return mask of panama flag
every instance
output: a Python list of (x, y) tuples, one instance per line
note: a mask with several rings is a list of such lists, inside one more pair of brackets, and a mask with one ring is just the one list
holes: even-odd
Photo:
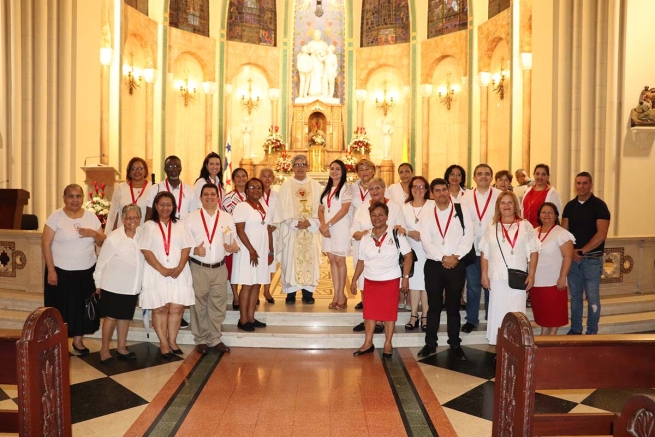
[(231, 149), (230, 140), (229, 133), (226, 144), (224, 156), (223, 177), (223, 181), (224, 187), (228, 192), (232, 187), (232, 182), (231, 178), (232, 170)]

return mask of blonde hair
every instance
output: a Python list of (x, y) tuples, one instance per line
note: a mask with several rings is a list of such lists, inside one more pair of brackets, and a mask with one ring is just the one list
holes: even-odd
[(362, 158), (355, 165), (355, 171), (358, 172), (361, 166), (366, 166), (370, 167), (374, 172), (375, 170), (375, 165), (372, 161), (368, 160), (370, 159)]
[(496, 202), (494, 218), (492, 224), (496, 224), (496, 223), (500, 222), (501, 218), (500, 205), (502, 198), (508, 196), (512, 197), (514, 204), (514, 211), (515, 219), (522, 220), (519, 202), (517, 196), (511, 191), (505, 191), (500, 194)]
[(384, 180), (382, 178), (374, 177), (369, 182), (369, 189), (371, 185), (378, 184), (384, 189), (386, 189), (386, 185)]

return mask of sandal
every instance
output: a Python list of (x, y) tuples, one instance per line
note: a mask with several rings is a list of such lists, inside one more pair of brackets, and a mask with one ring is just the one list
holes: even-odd
[[(405, 329), (408, 330), (413, 330), (418, 328), (419, 324), (419, 319), (417, 313), (416, 315), (412, 314), (410, 317), (409, 321), (406, 325), (405, 323)], [(411, 319), (413, 318), (417, 319), (416, 320), (414, 324), (411, 323)]]
[[(427, 329), (427, 322), (424, 325), (423, 322), (421, 328), (424, 333)], [(427, 316), (423, 316), (419, 319), (421, 319), (422, 322), (424, 319), (427, 320)]]
[(339, 309), (339, 306), (337, 302), (332, 302), (328, 305), (328, 309)]
[(340, 310), (345, 310), (347, 307), (347, 300), (342, 304), (338, 304), (338, 302), (335, 306), (335, 309)]

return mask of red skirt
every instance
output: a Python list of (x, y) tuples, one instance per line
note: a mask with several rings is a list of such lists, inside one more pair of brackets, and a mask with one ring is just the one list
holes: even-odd
[(558, 290), (556, 285), (547, 287), (534, 287), (529, 291), (535, 321), (539, 326), (546, 327), (560, 327), (568, 324), (568, 293), (566, 287), (563, 291)]
[(228, 277), (227, 276), (228, 281), (231, 281), (232, 266), (233, 262), (232, 263), (233, 259), (232, 253), (224, 257), (225, 261), (225, 264), (227, 269)]
[(364, 307), (363, 316), (365, 320), (388, 321), (396, 321), (398, 314), (398, 296), (400, 285), (399, 277), (391, 280), (381, 281), (375, 281), (364, 278), (364, 288), (365, 292), (362, 293)]

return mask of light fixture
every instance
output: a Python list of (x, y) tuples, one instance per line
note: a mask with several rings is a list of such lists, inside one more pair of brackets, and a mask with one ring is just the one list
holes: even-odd
[(147, 68), (143, 70), (143, 76), (145, 81), (150, 84), (154, 83), (156, 78), (156, 70), (153, 68)]
[(216, 89), (216, 83), (211, 81), (206, 81), (202, 83), (203, 88), (203, 92), (207, 95), (212, 95), (215, 93)]
[(277, 88), (271, 88), (268, 90), (269, 98), (272, 101), (277, 101), (279, 98), (280, 94), (280, 90)]
[(358, 102), (362, 102), (366, 100), (367, 96), (367, 90), (365, 89), (356, 89), (355, 91), (355, 95), (356, 99)]
[(491, 73), (489, 72), (480, 72), (480, 85), (483, 87), (487, 87), (491, 81)]
[(225, 94), (226, 95), (228, 96), (232, 94), (233, 89), (233, 85), (231, 84), (225, 84), (224, 88)]
[(258, 108), (260, 98), (257, 96), (253, 100), (252, 89), (252, 78), (248, 78), (248, 92), (247, 94), (248, 96), (246, 100), (246, 94), (242, 94), (241, 99), (242, 104), (247, 110), (249, 115), (253, 110)]
[(134, 68), (134, 55), (135, 54), (131, 53), (131, 60), (130, 64), (124, 64), (123, 69), (123, 73), (126, 78), (126, 82), (128, 86), (129, 94), (132, 95), (136, 89), (140, 88), (143, 77), (143, 72), (138, 68)]
[(419, 89), (420, 93), (423, 98), (427, 98), (431, 96), (433, 89), (433, 85), (428, 83), (427, 83), (419, 85)]
[(105, 66), (109, 66), (112, 62), (113, 53), (113, 49), (110, 47), (104, 47), (100, 49), (100, 59), (101, 65)]
[(197, 91), (195, 83), (189, 80), (188, 69), (184, 69), (185, 76), (184, 80), (179, 80), (175, 82), (175, 87), (178, 88), (184, 101), (185, 108), (187, 107), (190, 101), (195, 99), (195, 95)]
[(439, 87), (438, 91), (438, 95), (440, 99), (440, 102), (446, 106), (448, 111), (450, 110), (452, 102), (454, 98), (455, 90), (451, 85), (450, 80), (450, 72), (447, 75), (447, 81), (445, 86)]
[(521, 53), (521, 63), (523, 70), (531, 70), (532, 68), (532, 53)]
[(509, 74), (508, 70), (503, 70), (504, 60), (505, 59), (501, 58), (500, 63), (500, 71), (492, 76), (491, 82), (494, 92), (499, 95), (500, 99), (502, 100), (504, 99), (505, 85), (504, 83), (506, 78)]
[(384, 82), (384, 86), (383, 93), (381, 101), (377, 96), (375, 101), (376, 105), (376, 108), (381, 109), (385, 118), (390, 108), (393, 106), (393, 96), (387, 94), (387, 81)]

